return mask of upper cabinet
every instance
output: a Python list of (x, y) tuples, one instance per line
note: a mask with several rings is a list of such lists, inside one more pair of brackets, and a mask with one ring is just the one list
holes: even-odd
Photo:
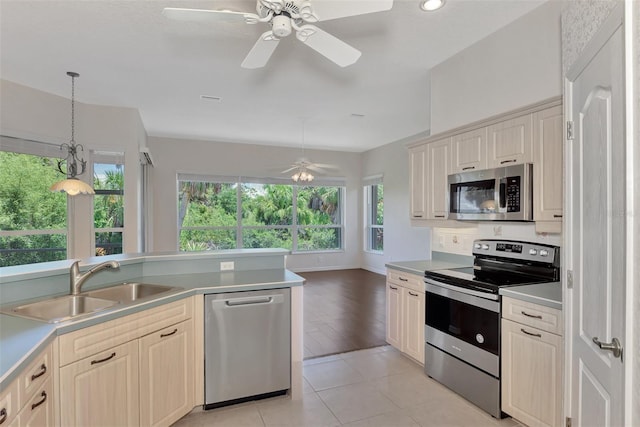
[(426, 219), (426, 214), (427, 210), (426, 203), (427, 201), (425, 193), (426, 177), (425, 178), (426, 160), (426, 143), (409, 148), (410, 166), (410, 180), (411, 192), (410, 209), (411, 219)]
[(562, 190), (563, 182), (562, 175), (563, 155), (562, 144), (564, 136), (562, 132), (562, 106), (557, 106), (533, 113), (533, 217), (536, 222), (536, 231), (541, 232), (558, 233), (562, 231)]
[(485, 127), (454, 135), (451, 139), (451, 169), (450, 173), (455, 173), (486, 169), (487, 167), (487, 129)]
[(488, 139), (488, 168), (494, 168), (532, 162), (533, 158), (532, 131), (532, 118), (530, 114), (502, 121), (487, 127)]
[(458, 173), (509, 166), (517, 164), (533, 163), (533, 204), (536, 232), (560, 233), (562, 229), (563, 143), (563, 115), (561, 98), (553, 99), (433, 136), (409, 147), (411, 179), (411, 217), (414, 225), (457, 227), (470, 226), (468, 222), (448, 220), (448, 175)]

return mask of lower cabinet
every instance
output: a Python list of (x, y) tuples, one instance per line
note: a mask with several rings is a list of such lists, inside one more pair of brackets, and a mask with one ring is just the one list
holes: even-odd
[(193, 377), (194, 379), (193, 348), (193, 319), (178, 324), (139, 339), (140, 361), (139, 369), (140, 387), (140, 426), (150, 426), (169, 425), (176, 421), (193, 408), (194, 396)]
[(55, 426), (53, 383), (53, 350), (54, 344), (51, 344), (35, 358), (33, 362), (0, 394), (0, 424), (12, 427), (41, 426)]
[(507, 299), (507, 307), (503, 309), (503, 315), (511, 316), (517, 320), (502, 318), (502, 411), (528, 426), (561, 426), (563, 422), (562, 412), (563, 392), (562, 384), (563, 368), (563, 337), (548, 330), (556, 328), (555, 323), (561, 318), (560, 313), (546, 307), (541, 307), (534, 304), (503, 298), (503, 308)]
[(387, 318), (386, 333), (386, 341), (391, 345), (422, 364), (424, 363), (424, 335), (425, 313), (425, 300), (424, 283), (422, 277), (390, 269), (387, 276), (386, 309)]
[[(194, 347), (192, 309), (192, 299), (172, 303), (67, 334), (61, 336), (60, 359), (71, 362), (60, 367), (60, 425), (65, 426), (169, 426), (194, 408)], [(76, 361), (78, 353), (84, 355), (92, 348), (104, 347), (105, 341), (113, 345)]]
[(138, 341), (134, 340), (66, 366), (60, 369), (61, 411), (61, 426), (87, 426), (91, 425), (114, 426), (139, 426), (138, 349)]

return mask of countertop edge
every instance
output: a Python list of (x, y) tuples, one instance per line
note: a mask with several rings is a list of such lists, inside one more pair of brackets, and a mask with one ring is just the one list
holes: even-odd
[(560, 282), (551, 282), (522, 286), (518, 286), (502, 288), (498, 291), (500, 295), (540, 305), (559, 310), (563, 310), (562, 297), (562, 287)]

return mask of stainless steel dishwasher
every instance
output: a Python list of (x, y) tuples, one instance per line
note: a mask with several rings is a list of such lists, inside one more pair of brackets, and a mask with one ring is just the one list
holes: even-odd
[(291, 387), (291, 354), (290, 331), (291, 313), (290, 288), (205, 295), (205, 410), (246, 401), (283, 394)]

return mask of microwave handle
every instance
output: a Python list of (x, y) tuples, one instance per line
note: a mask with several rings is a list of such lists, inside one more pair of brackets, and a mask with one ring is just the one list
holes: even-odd
[(507, 198), (506, 194), (507, 180), (506, 178), (501, 178), (499, 182), (499, 207), (502, 209), (506, 208), (507, 204)]

